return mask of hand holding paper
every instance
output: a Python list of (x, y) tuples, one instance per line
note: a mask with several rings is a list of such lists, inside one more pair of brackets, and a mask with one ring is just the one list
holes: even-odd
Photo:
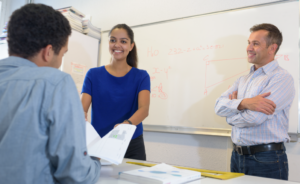
[(102, 158), (108, 161), (117, 165), (121, 163), (124, 157), (126, 151), (137, 126), (126, 124), (121, 124), (117, 127), (115, 128), (107, 134), (101, 139), (91, 124), (87, 122), (86, 125), (86, 131), (88, 154), (95, 157)]

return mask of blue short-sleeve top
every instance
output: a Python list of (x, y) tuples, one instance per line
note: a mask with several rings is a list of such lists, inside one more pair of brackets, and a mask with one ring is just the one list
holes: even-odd
[[(108, 132), (112, 130), (116, 124), (121, 123), (125, 120), (130, 118), (138, 109), (138, 95), (140, 91), (145, 90), (150, 91), (150, 77), (148, 73), (144, 70), (139, 69), (132, 67), (130, 71), (126, 75), (122, 77), (116, 77), (110, 74), (105, 68), (105, 66), (100, 66), (102, 67), (93, 68), (88, 71), (85, 78), (82, 90), (82, 93), (86, 93), (92, 96), (92, 100), (91, 123), (101, 137), (105, 136)], [(137, 127), (132, 139), (134, 139), (139, 136), (143, 133), (143, 126), (141, 122)]]

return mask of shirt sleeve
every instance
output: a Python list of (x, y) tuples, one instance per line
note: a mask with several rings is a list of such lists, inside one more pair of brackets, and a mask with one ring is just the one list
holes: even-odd
[(238, 91), (238, 86), (240, 78), (234, 83), (234, 84), (217, 99), (215, 107), (215, 113), (220, 116), (225, 117), (234, 115), (240, 112), (237, 108), (241, 102), (243, 100), (241, 99), (235, 99), (233, 100), (229, 99), (229, 95), (233, 93), (234, 91)]
[(51, 95), (52, 100), (47, 110), (46, 111), (49, 124), (49, 140), (47, 149), (50, 161), (54, 169), (53, 173), (54, 177), (59, 183), (70, 184), (75, 184), (96, 183), (99, 177), (101, 166), (99, 160), (93, 159), (87, 154), (85, 124), (83, 109), (74, 83), (69, 74), (61, 80), (57, 85)]
[(87, 73), (85, 77), (82, 89), (82, 92), (80, 93), (86, 93), (92, 96), (92, 78), (91, 74), (92, 76), (91, 68)]
[(146, 90), (150, 91), (150, 78), (149, 74), (145, 71), (143, 72), (145, 72), (142, 79), (139, 87), (139, 91), (137, 92), (143, 91), (141, 90)]
[(267, 97), (266, 98), (273, 101), (276, 105), (276, 108), (274, 114), (270, 115), (265, 114), (261, 112), (253, 111), (246, 109), (234, 115), (230, 116), (228, 116), (226, 120), (230, 125), (242, 128), (243, 127), (250, 127), (257, 126), (263, 123), (268, 119), (272, 119), (275, 114), (286, 110), (289, 105), (290, 107), (294, 98), (295, 94), (294, 82), (292, 76), (287, 73), (283, 73), (285, 74), (278, 74), (273, 77), (270, 81), (268, 85), (264, 87), (260, 94), (271, 92), (271, 95)]

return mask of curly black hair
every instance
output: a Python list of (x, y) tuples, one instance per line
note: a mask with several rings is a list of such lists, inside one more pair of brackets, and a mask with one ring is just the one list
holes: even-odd
[(71, 28), (69, 23), (67, 19), (58, 11), (54, 10), (52, 7), (41, 4), (27, 4), (13, 12), (10, 18), (8, 25), (8, 40), (9, 55), (16, 55), (27, 59), (34, 56), (36, 54), (43, 48), (51, 44), (55, 54), (59, 54), (61, 49), (66, 43), (71, 32)]

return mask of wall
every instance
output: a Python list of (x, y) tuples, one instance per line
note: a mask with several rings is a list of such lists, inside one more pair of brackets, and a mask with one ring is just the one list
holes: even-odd
[(2, 8), (0, 20), (0, 28), (2, 31), (3, 26), (9, 19), (9, 18), (13, 11), (14, 11), (24, 5), (27, 4), (27, 0), (1, 0), (2, 2)]
[[(104, 30), (108, 30), (114, 25), (118, 23), (126, 23), (129, 25), (136, 25), (195, 15), (227, 10), (272, 2), (276, 2), (278, 0), (254, 0), (250, 1), (246, 0), (241, 1), (233, 0), (178, 0), (167, 0), (163, 1), (159, 0), (146, 1), (136, 0), (70, 0), (34, 0), (35, 3), (42, 3), (47, 4), (56, 8), (66, 7), (71, 5), (86, 14), (92, 15), (92, 23), (96, 26), (100, 27)], [(146, 132), (144, 134), (147, 156), (147, 160), (185, 166), (192, 167), (225, 171), (229, 171), (230, 161), (232, 146), (231, 139), (226, 137), (199, 135), (176, 134), (170, 133)], [(289, 180), (300, 182), (300, 177), (298, 173), (300, 169), (300, 142), (286, 144), (289, 161), (289, 167), (290, 173)], [(9, 15), (16, 7), (20, 6), (26, 1), (15, 0), (11, 0), (8, 7)]]
[[(199, 135), (177, 134), (170, 133), (150, 132), (144, 132), (144, 137), (146, 149), (147, 157), (147, 161), (162, 162), (177, 165), (204, 169), (208, 169), (222, 171), (230, 171), (230, 160), (232, 148), (232, 142), (230, 137)], [(300, 139), (298, 142), (286, 143), (287, 154), (289, 163), (289, 180), (292, 181), (300, 182), (300, 178), (299, 174), (300, 168)]]
[(198, 168), (213, 170), (224, 171), (230, 171), (230, 159), (232, 148), (232, 143), (229, 137), (212, 136), (204, 135), (197, 135), (181, 134), (171, 133), (149, 132), (144, 132), (144, 137), (146, 146), (147, 160), (157, 162), (164, 162), (170, 164)]
[(6, 0), (0, 0), (1, 2), (1, 8), (0, 23), (0, 28), (2, 32), (3, 25), (4, 27), (4, 22), (6, 18), (5, 15), (6, 10), (7, 12), (6, 7)]
[(99, 0), (34, 0), (35, 3), (42, 3), (50, 5), (57, 9), (62, 7), (73, 6), (80, 11), (86, 14), (90, 14), (92, 17), (92, 23), (96, 26), (100, 27), (104, 30), (108, 30), (118, 23), (125, 23), (131, 26), (171, 19), (189, 16), (233, 9), (238, 8), (279, 1), (279, 0), (203, 0), (150, 0)]

